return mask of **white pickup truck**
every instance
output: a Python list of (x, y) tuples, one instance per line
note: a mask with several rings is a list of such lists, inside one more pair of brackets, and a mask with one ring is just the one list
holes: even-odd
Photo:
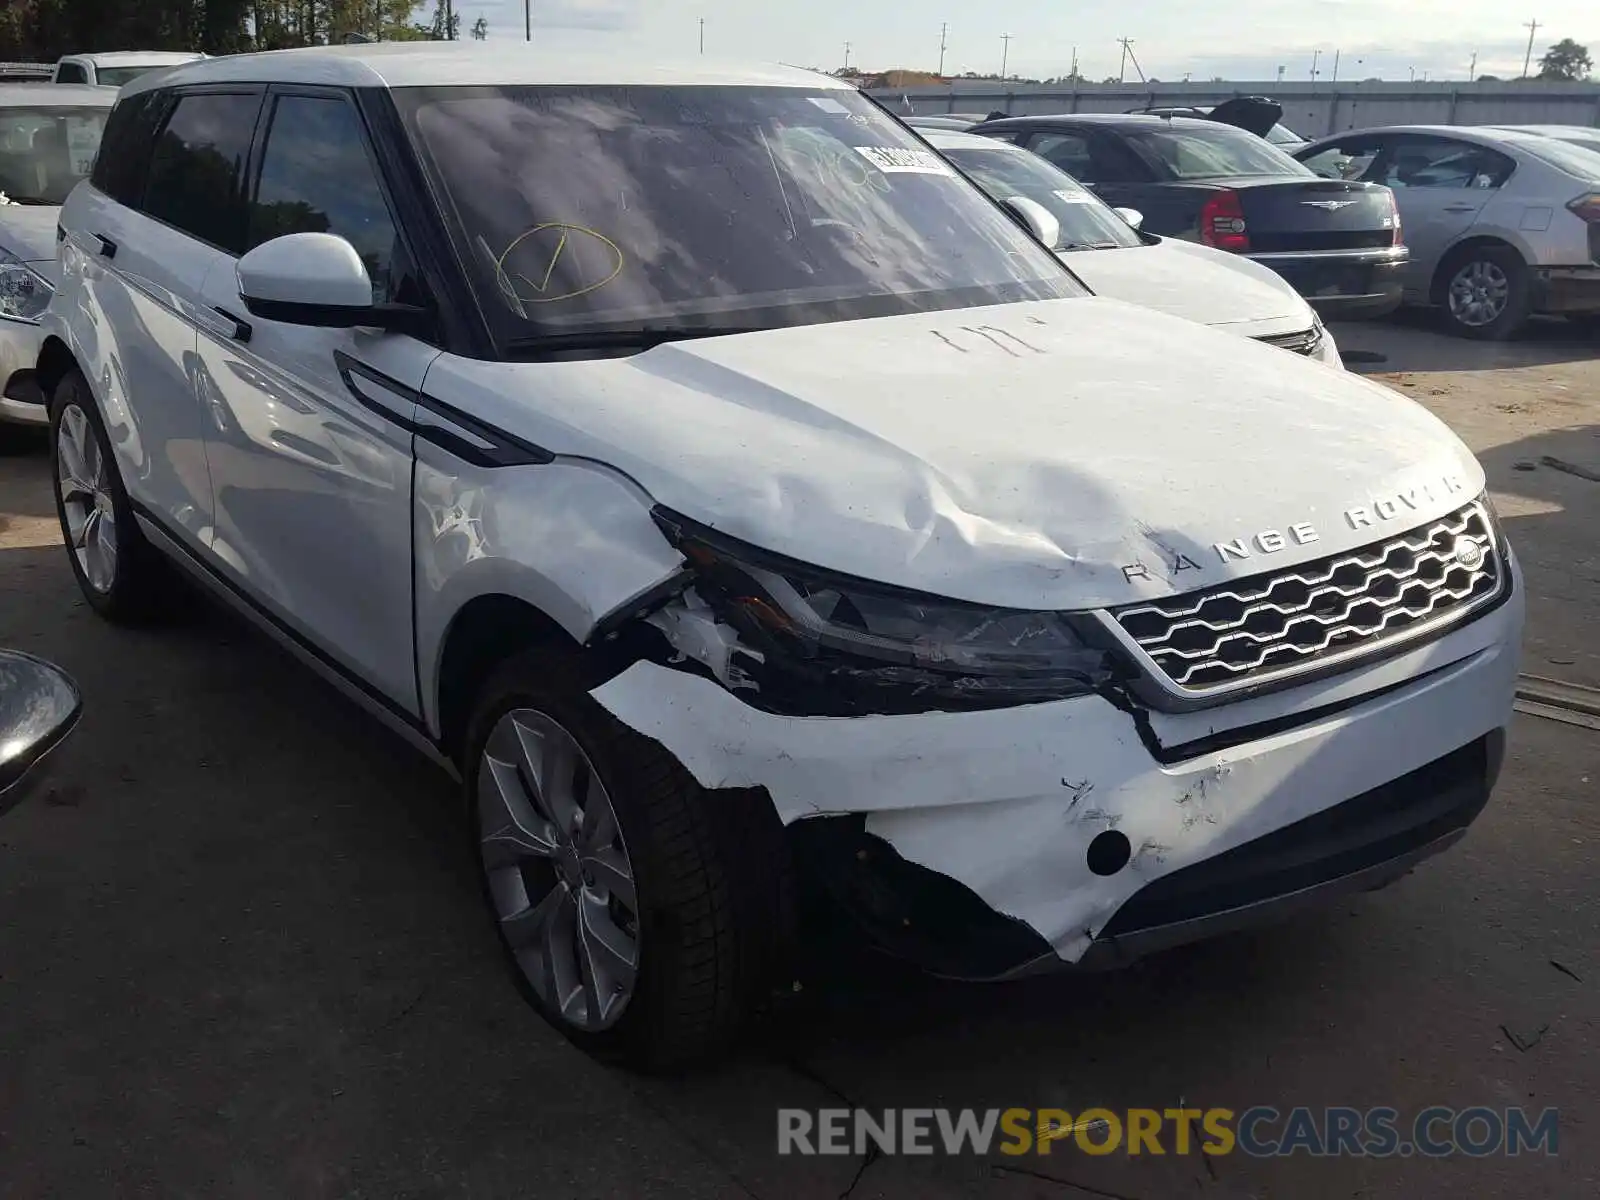
[(64, 55), (56, 64), (52, 82), (86, 84), (119, 88), (140, 75), (198, 60), (207, 56), (196, 52), (154, 51), (122, 51), (116, 52)]

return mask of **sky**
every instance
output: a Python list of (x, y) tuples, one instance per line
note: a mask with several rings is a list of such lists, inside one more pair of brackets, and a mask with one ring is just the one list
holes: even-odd
[[(1514, 11), (1492, 0), (1234, 0), (1226, 4), (1196, 0), (1098, 0), (1070, 5), (1062, 0), (1003, 0), (932, 5), (900, 0), (530, 0), (535, 36), (557, 43), (618, 39), (667, 53), (697, 53), (703, 18), (707, 54), (834, 69), (844, 64), (846, 40), (851, 43), (849, 64), (870, 71), (899, 67), (937, 70), (941, 23), (949, 21), (945, 71), (999, 73), (1005, 53), (1007, 74), (1043, 78), (1067, 74), (1076, 45), (1080, 72), (1092, 80), (1117, 76), (1122, 51), (1116, 39), (1127, 36), (1145, 75), (1173, 83), (1185, 77), (1272, 80), (1283, 65), (1285, 80), (1310, 80), (1315, 57), (1318, 80), (1331, 81), (1335, 51), (1339, 53), (1338, 79), (1423, 80), (1466, 79), (1475, 52), (1478, 74), (1520, 75), (1531, 20), (1537, 20), (1534, 60), (1554, 41), (1571, 36), (1600, 56), (1600, 6), (1584, 0), (1538, 0), (1530, 12)], [(524, 37), (524, 0), (455, 0), (464, 33), (481, 14), (493, 39)], [(1130, 63), (1126, 78), (1138, 78)]]

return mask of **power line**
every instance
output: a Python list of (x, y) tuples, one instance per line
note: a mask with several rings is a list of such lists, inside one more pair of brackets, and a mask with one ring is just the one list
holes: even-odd
[(1523, 24), (1530, 30), (1522, 78), (1528, 78), (1531, 61), (1531, 57), (1536, 31), (1540, 27), (1540, 23), (1535, 19)]

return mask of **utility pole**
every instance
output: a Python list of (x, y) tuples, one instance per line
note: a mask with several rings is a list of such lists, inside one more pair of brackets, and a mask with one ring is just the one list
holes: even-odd
[(848, 40), (843, 43), (844, 49), (844, 68), (848, 71), (850, 64), (850, 58), (852, 43)]
[(1283, 82), (1286, 71), (1286, 66), (1282, 65), (1278, 65), (1276, 69), (1276, 80), (1279, 84)]
[(1331, 75), (1331, 83), (1336, 84), (1338, 79), (1339, 66), (1341, 53), (1340, 49), (1336, 47), (1334, 62)]
[(947, 39), (948, 23), (942, 23), (941, 28), (941, 36), (938, 75), (943, 78), (945, 58), (947, 46)]
[(1118, 83), (1125, 82), (1125, 71), (1127, 60), (1129, 54), (1133, 43), (1132, 39), (1124, 37), (1117, 39), (1122, 48), (1122, 53), (1121, 60), (1119, 64), (1119, 70)]
[(1530, 31), (1522, 76), (1525, 80), (1528, 76), (1531, 62), (1531, 54), (1537, 29), (1541, 24), (1535, 19), (1524, 24)]
[(699, 18), (699, 52), (702, 56), (705, 51), (705, 18)]
[(1072, 46), (1072, 59), (1070, 77), (1073, 82), (1077, 81), (1079, 77), (1077, 46)]
[(1415, 66), (1408, 67), (1410, 82), (1414, 83), (1416, 75)]
[(1003, 83), (1006, 80), (1009, 48), (1009, 42), (1013, 36), (1008, 33), (1000, 35), (1003, 45), (1002, 69), (1000, 74), (1000, 78)]
[(525, 40), (531, 43), (531, 4), (532, 0), (525, 0)]
[(1318, 74), (1318, 64), (1320, 57), (1321, 50), (1319, 48), (1313, 51), (1313, 58), (1310, 74), (1310, 78), (1314, 83)]
[(1468, 82), (1473, 82), (1476, 78), (1476, 63), (1478, 54), (1475, 50), (1471, 56), (1471, 61), (1469, 67), (1469, 71)]

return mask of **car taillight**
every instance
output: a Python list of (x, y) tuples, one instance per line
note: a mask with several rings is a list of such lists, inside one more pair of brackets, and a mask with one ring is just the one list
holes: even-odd
[(1204, 244), (1230, 252), (1249, 252), (1250, 244), (1243, 208), (1236, 192), (1224, 190), (1215, 193), (1205, 202), (1200, 215), (1200, 236)]
[(1593, 224), (1600, 223), (1600, 193), (1591, 193), (1576, 199), (1568, 204), (1568, 208), (1586, 222)]
[(1399, 246), (1403, 244), (1401, 217), (1397, 205), (1393, 192), (1389, 191), (1387, 198), (1390, 211), (1392, 232), (1392, 246)]

